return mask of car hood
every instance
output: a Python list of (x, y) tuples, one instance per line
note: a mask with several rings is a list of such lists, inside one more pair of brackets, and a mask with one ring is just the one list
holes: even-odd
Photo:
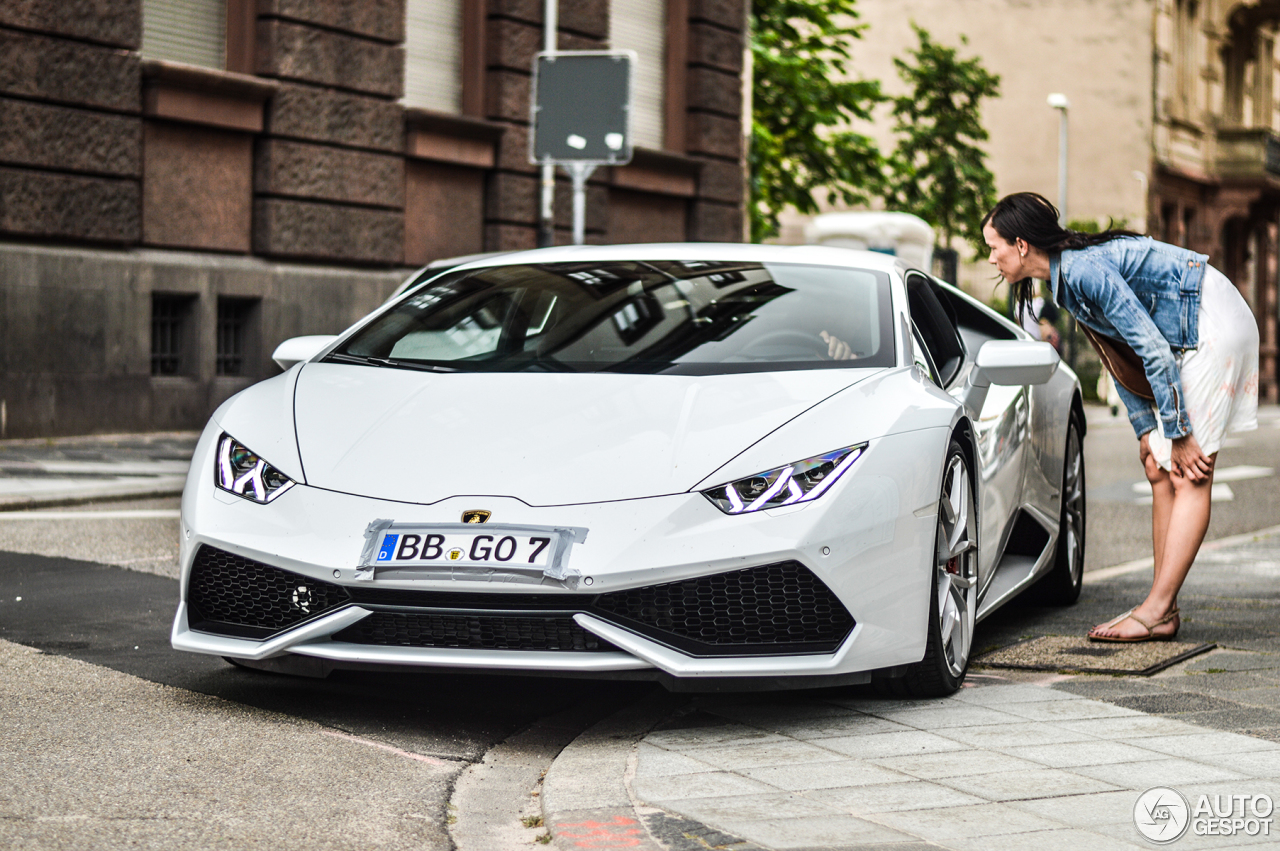
[(826, 398), (878, 372), (874, 370), (836, 369), (692, 377), (606, 374), (444, 374), (312, 362), (298, 375), (294, 407), (299, 453), (309, 486), (397, 501), (431, 503), (454, 496), (510, 496), (536, 506), (620, 500), (684, 492), (763, 437)]

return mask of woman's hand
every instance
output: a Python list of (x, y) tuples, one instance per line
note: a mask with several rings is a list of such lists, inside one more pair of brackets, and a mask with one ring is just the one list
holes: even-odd
[(1191, 434), (1171, 440), (1171, 475), (1184, 477), (1194, 482), (1206, 481), (1213, 471), (1214, 461), (1204, 454), (1195, 437)]
[(849, 360), (854, 356), (851, 347), (845, 342), (823, 330), (820, 332), (820, 336), (828, 345), (828, 356), (833, 360)]

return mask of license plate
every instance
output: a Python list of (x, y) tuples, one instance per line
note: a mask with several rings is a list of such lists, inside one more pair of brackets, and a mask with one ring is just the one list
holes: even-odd
[(495, 528), (487, 532), (462, 534), (426, 531), (410, 531), (388, 530), (383, 532), (376, 546), (375, 565), (423, 564), (444, 565), (514, 565), (543, 568), (550, 564), (559, 537), (552, 532), (541, 534), (517, 533)]
[(553, 527), (510, 525), (442, 524), (398, 523), (388, 520), (379, 520), (371, 523), (365, 533), (366, 541), (356, 575), (358, 579), (373, 579), (377, 574), (394, 573), (405, 575), (437, 572), (441, 569), (484, 572), (491, 574), (517, 573), (563, 580), (576, 571), (569, 571), (567, 566), (572, 544), (585, 542), (587, 530), (579, 527)]

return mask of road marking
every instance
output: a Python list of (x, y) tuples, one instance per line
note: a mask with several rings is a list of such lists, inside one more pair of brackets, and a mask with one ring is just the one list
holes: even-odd
[(332, 737), (356, 743), (384, 751), (395, 755), (414, 760), (441, 766), (454, 764), (447, 761), (411, 752), (386, 744), (346, 733), (332, 730), (320, 730), (321, 734)]
[[(1229, 485), (1214, 483), (1211, 487), (1211, 502), (1225, 502), (1234, 500), (1234, 493)], [(1154, 502), (1152, 496), (1148, 495), (1147, 496), (1138, 498), (1134, 503), (1141, 505), (1150, 505)], [(1134, 488), (1136, 493), (1141, 486), (1142, 492), (1149, 492), (1149, 485), (1145, 483), (1135, 483)]]
[(0, 521), (9, 520), (64, 520), (97, 519), (176, 519), (180, 517), (180, 509), (157, 509), (153, 510), (78, 511), (18, 511), (8, 512), (0, 511)]
[(1237, 481), (1272, 476), (1275, 472), (1274, 468), (1245, 465), (1239, 465), (1215, 471), (1214, 476), (1214, 482), (1222, 482)]
[[(1084, 574), (1083, 579), (1084, 584), (1092, 584), (1130, 573), (1152, 569), (1154, 562), (1153, 556), (1144, 558), (1114, 566), (1091, 571)], [(1208, 552), (1280, 534), (1280, 526), (1274, 526), (1256, 531), (1205, 542), (1200, 548), (1200, 552)]]
[[(1247, 465), (1237, 465), (1216, 470), (1214, 474), (1214, 483), (1211, 489), (1211, 502), (1233, 501), (1234, 493), (1227, 483), (1274, 476), (1275, 468)], [(1132, 483), (1131, 490), (1142, 498), (1136, 500), (1137, 504), (1148, 505), (1152, 503), (1149, 483), (1144, 481)]]

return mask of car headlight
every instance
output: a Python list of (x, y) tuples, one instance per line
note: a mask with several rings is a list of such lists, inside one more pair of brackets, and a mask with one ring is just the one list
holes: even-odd
[(828, 490), (834, 483), (857, 459), (868, 445), (865, 443), (833, 451), (702, 491), (703, 495), (726, 514), (741, 514), (815, 500)]
[(292, 480), (229, 435), (223, 434), (219, 440), (215, 470), (215, 484), (218, 488), (261, 504), (269, 503), (294, 485)]

